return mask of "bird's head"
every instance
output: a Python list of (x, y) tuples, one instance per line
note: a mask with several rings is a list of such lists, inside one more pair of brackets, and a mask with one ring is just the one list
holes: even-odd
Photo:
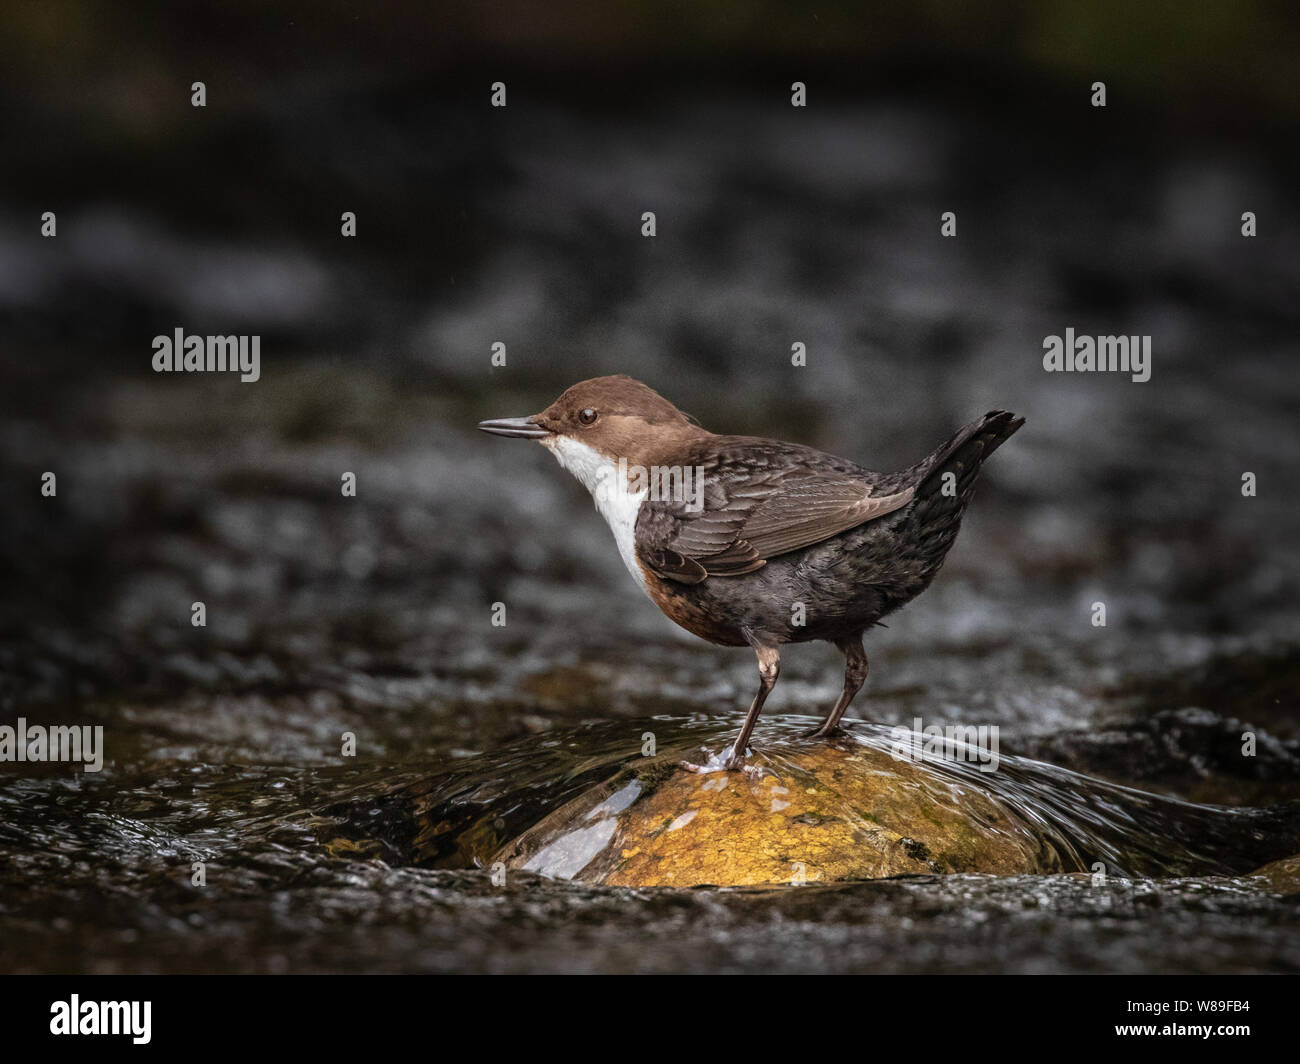
[(706, 433), (687, 416), (648, 386), (626, 375), (592, 378), (571, 386), (543, 411), (533, 416), (482, 421), (479, 426), (483, 431), (509, 437), (534, 439), (553, 451), (558, 461), (587, 484), (593, 470), (624, 460), (630, 465), (656, 465), (662, 456), (671, 455), (675, 446)]

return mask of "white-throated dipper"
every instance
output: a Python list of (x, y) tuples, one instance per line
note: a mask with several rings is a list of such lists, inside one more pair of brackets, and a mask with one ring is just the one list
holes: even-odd
[(743, 767), (751, 733), (779, 674), (779, 649), (783, 644), (823, 640), (835, 643), (846, 657), (844, 689), (814, 737), (831, 735), (865, 681), (869, 667), (862, 640), (866, 629), (922, 592), (936, 575), (955, 539), (981, 465), (1025, 420), (996, 410), (965, 427), (918, 464), (897, 473), (881, 474), (809, 447), (769, 439), (710, 433), (642, 382), (621, 374), (576, 383), (539, 415), (480, 422), (479, 429), (499, 435), (537, 440), (587, 487), (614, 534), (622, 558), (635, 580), (669, 618), (695, 635), (721, 646), (751, 646), (759, 659), (760, 686), (724, 766), (728, 771)]

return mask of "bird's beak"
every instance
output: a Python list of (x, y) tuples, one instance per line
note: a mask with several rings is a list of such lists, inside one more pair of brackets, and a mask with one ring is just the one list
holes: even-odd
[(549, 430), (535, 423), (531, 417), (518, 417), (481, 421), (478, 426), (480, 430), (501, 436), (519, 438), (539, 439), (552, 435)]

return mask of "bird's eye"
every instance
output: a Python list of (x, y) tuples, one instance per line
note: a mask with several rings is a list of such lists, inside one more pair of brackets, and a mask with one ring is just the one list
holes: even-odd
[(590, 408), (586, 408), (579, 413), (578, 418), (581, 424), (585, 426), (589, 426), (595, 423), (599, 416), (597, 411)]

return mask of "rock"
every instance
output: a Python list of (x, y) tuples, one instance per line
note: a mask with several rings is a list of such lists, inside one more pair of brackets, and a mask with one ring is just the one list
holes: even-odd
[(632, 762), (612, 779), (567, 802), (498, 851), (490, 861), (556, 878), (586, 883), (632, 887), (779, 884), (878, 878), (895, 875), (966, 872), (1008, 874), (1063, 871), (1055, 849), (1043, 844), (1034, 829), (991, 794), (874, 747), (854, 744), (819, 744), (756, 755), (751, 763), (774, 772), (761, 778), (737, 773), (700, 774), (685, 769), (671, 756)]
[(441, 869), (506, 867), (586, 884), (646, 887), (735, 886), (859, 880), (911, 874), (986, 873), (998, 875), (1080, 873), (1116, 878), (1238, 876), (1300, 851), (1300, 800), (1263, 808), (1204, 806), (1121, 786), (1012, 754), (983, 750), (959, 740), (864, 723), (830, 743), (807, 740), (809, 718), (772, 716), (750, 765), (762, 774), (692, 773), (681, 766), (704, 746), (718, 752), (735, 734), (736, 721), (653, 718), (659, 757), (637, 757), (644, 727), (618, 721), (589, 723), (457, 762), (450, 770), (409, 780), (382, 793), (340, 803), (322, 812), (331, 837), (378, 843), (384, 861)]
[(1253, 877), (1263, 877), (1273, 891), (1283, 894), (1300, 894), (1300, 855), (1271, 862), (1257, 869), (1249, 875)]

